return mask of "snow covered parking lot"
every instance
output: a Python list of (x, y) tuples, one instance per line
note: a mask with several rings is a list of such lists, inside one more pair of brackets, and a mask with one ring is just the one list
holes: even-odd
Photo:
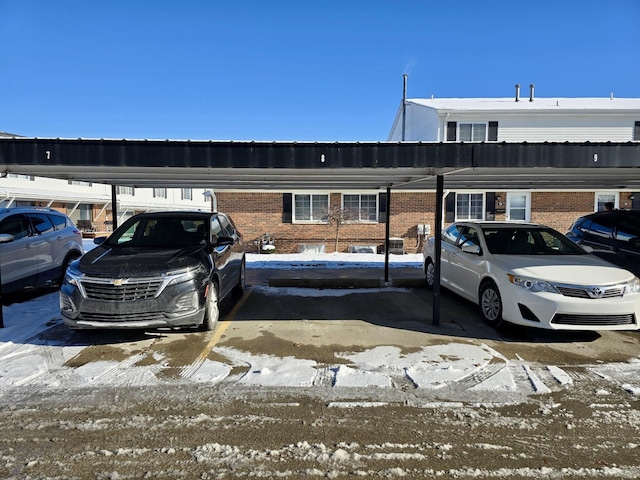
[[(474, 309), (445, 294), (442, 305), (449, 309), (440, 328), (428, 325), (415, 311), (430, 311), (428, 292), (396, 288), (324, 290), (270, 287), (255, 280), (239, 304), (228, 310), (216, 332), (71, 332), (61, 322), (55, 293), (3, 308), (6, 328), (0, 331), (0, 395), (4, 439), (0, 445), (0, 476), (7, 478), (233, 478), (238, 475), (288, 478), (327, 477), (422, 478), (436, 476), (443, 478), (491, 477), (578, 478), (585, 477), (634, 478), (640, 475), (638, 432), (640, 428), (640, 362), (637, 333), (569, 334), (540, 333), (519, 329), (497, 332), (482, 326)], [(261, 278), (261, 270), (280, 269), (291, 259), (252, 255), (247, 268)], [(353, 268), (348, 260), (330, 256), (332, 269)], [(380, 268), (370, 260), (351, 256), (364, 263), (360, 268)], [(322, 257), (306, 260), (322, 269)]]

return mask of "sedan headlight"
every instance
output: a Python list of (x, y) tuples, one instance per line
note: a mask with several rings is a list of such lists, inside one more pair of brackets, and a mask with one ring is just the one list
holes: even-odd
[(530, 291), (533, 292), (540, 292), (559, 293), (557, 289), (553, 285), (548, 282), (541, 280), (522, 276), (513, 274), (506, 274), (510, 282), (515, 285)]
[(636, 293), (640, 292), (640, 278), (636, 277), (634, 277), (634, 279), (626, 284), (625, 289), (625, 293)]

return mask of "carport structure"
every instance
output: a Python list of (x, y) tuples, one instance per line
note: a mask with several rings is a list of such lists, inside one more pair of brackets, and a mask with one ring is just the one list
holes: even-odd
[[(0, 175), (11, 173), (108, 184), (112, 186), (112, 205), (117, 207), (116, 186), (149, 187), (199, 187), (216, 191), (257, 189), (278, 191), (299, 190), (387, 190), (387, 213), (392, 203), (392, 191), (413, 190), (429, 190), (437, 192), (436, 225), (442, 225), (443, 189), (510, 190), (527, 189), (590, 190), (607, 189), (640, 191), (640, 142), (613, 143), (440, 143), (388, 142), (255, 142), (209, 141), (85, 139), (56, 139), (12, 137), (0, 139)], [(439, 322), (439, 279), (434, 288), (434, 324)], [(387, 221), (385, 251), (389, 251), (389, 221)], [(388, 256), (385, 262), (385, 281), (388, 281)], [(436, 229), (436, 244), (440, 243), (440, 230)]]

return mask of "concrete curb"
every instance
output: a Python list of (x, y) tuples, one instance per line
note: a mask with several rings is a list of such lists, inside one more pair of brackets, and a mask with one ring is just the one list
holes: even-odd
[[(326, 289), (359, 288), (380, 288), (385, 286), (384, 279), (378, 278), (329, 278), (288, 276), (286, 277), (277, 277), (269, 279), (269, 286), (274, 287), (285, 287), (308, 288)], [(421, 288), (425, 287), (425, 282), (423, 278), (407, 277), (398, 277), (396, 278), (390, 278), (389, 286), (400, 288)]]

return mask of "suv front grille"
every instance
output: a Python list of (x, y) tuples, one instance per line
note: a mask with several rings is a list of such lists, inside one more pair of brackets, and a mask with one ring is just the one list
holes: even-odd
[(111, 282), (97, 282), (92, 280), (84, 280), (82, 283), (87, 298), (95, 300), (112, 301), (130, 301), (150, 299), (155, 298), (163, 283), (161, 280), (142, 280), (136, 281), (128, 280), (124, 283), (116, 285)]
[(130, 322), (141, 322), (162, 321), (166, 321), (166, 317), (160, 312), (151, 312), (130, 314), (120, 313), (122, 314), (102, 313), (95, 313), (83, 312), (77, 320), (83, 320), (97, 322), (108, 322), (112, 323), (119, 322), (125, 323)]

